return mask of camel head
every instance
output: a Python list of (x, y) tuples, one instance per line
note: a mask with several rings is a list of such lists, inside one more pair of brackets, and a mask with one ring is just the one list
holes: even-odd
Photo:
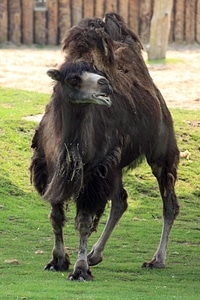
[(51, 69), (47, 71), (48, 76), (61, 84), (61, 88), (64, 99), (68, 99), (71, 103), (76, 104), (96, 104), (105, 106), (110, 107), (112, 103), (110, 97), (113, 91), (111, 86), (108, 80), (103, 76), (97, 73), (97, 71), (84, 62), (78, 63), (63, 64), (59, 70), (55, 69)]

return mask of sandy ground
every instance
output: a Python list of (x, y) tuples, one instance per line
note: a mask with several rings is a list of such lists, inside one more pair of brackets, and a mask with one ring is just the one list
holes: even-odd
[[(184, 46), (179, 47), (172, 44), (168, 49), (167, 54), (167, 58), (174, 60), (178, 60), (180, 62), (163, 64), (156, 64), (148, 66), (151, 76), (163, 95), (169, 107), (177, 107), (185, 109), (200, 109), (200, 45)], [(51, 68), (56, 68), (63, 60), (63, 56), (59, 47), (50, 47), (42, 49), (34, 47), (15, 47), (12, 45), (7, 45), (0, 49), (0, 86), (48, 93), (52, 93), (52, 80), (46, 75), (46, 71)], [(147, 57), (144, 51), (144, 57)]]

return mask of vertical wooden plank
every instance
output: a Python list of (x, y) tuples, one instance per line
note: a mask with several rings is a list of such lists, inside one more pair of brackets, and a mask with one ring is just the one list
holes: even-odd
[(33, 42), (33, 21), (34, 15), (33, 11), (34, 7), (34, 0), (22, 0), (22, 43), (27, 44), (32, 44)]
[(72, 3), (72, 26), (74, 26), (78, 24), (82, 18), (83, 17), (82, 4), (82, 0), (73, 0)]
[(35, 5), (34, 12), (34, 42), (37, 44), (43, 45), (46, 44), (47, 30), (47, 26), (46, 28), (47, 22), (47, 12), (46, 5), (44, 2), (42, 7), (39, 2), (38, 5)]
[(105, 4), (104, 0), (95, 0), (95, 9), (94, 13), (95, 17), (102, 18), (104, 16), (105, 10)]
[(196, 38), (195, 36), (196, 42), (200, 43), (200, 0), (197, 0), (196, 13)]
[(137, 34), (139, 34), (139, 14), (140, 0), (129, 0), (129, 27)]
[(166, 53), (168, 42), (170, 30), (171, 20), (171, 14), (173, 6), (173, 0), (155, 0), (154, 5), (154, 9), (153, 18), (151, 19), (150, 36), (150, 45), (148, 51), (148, 59), (150, 60), (154, 60), (161, 59), (166, 57)]
[(1, 0), (0, 3), (0, 43), (2, 42), (6, 42), (8, 37), (8, 20), (7, 3), (8, 5), (7, 0)]
[(8, 33), (8, 37), (9, 41), (13, 42), (14, 44), (19, 45), (21, 42), (21, 1), (19, 0), (11, 1), (13, 0), (8, 0), (8, 12), (9, 16), (8, 29), (9, 27)]
[(185, 23), (185, 42), (189, 44), (194, 42), (195, 38), (195, 14), (196, 16), (195, 8), (195, 4), (196, 0), (186, 0)]
[(173, 6), (171, 14), (171, 23), (170, 28), (169, 39), (169, 43), (172, 43), (174, 40), (174, 32), (175, 16), (175, 2), (177, 1), (173, 0)]
[(105, 1), (105, 13), (112, 12), (118, 12), (118, 1), (116, 0), (108, 0), (110, 1)]
[(83, 0), (83, 15), (84, 19), (86, 17), (94, 17), (95, 9), (95, 5), (94, 0)]
[(174, 38), (175, 42), (179, 44), (183, 43), (184, 39), (184, 29), (185, 23), (184, 25), (185, 19), (184, 17), (185, 13), (185, 1), (183, 0), (176, 0), (175, 3), (175, 18), (174, 23), (175, 21), (174, 28)]
[(128, 24), (129, 18), (129, 1), (127, 0), (119, 0), (119, 14), (123, 17), (125, 22)]
[(47, 43), (51, 45), (56, 45), (58, 41), (58, 0), (47, 0), (47, 9), (48, 13), (47, 22)]
[(150, 34), (150, 30), (151, 14), (151, 0), (144, 0), (140, 1), (140, 8), (139, 21), (139, 25), (140, 31), (139, 29), (139, 34), (143, 43), (148, 43)]
[(70, 0), (58, 0), (58, 32), (59, 30), (58, 39), (59, 44), (63, 39), (66, 33), (66, 31), (70, 29), (71, 25), (71, 13), (70, 4)]

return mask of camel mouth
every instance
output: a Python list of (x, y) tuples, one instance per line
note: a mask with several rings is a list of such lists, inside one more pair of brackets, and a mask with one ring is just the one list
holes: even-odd
[(108, 107), (110, 107), (112, 104), (112, 102), (110, 98), (107, 94), (103, 93), (93, 93), (92, 95), (94, 102), (95, 103), (100, 105), (104, 105)]

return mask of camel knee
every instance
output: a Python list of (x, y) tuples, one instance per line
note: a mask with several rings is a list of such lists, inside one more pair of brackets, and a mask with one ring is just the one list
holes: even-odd
[(128, 201), (127, 203), (128, 195), (127, 191), (123, 188), (120, 196), (120, 201), (121, 199), (120, 203), (121, 201), (121, 206), (124, 213), (127, 209), (128, 207)]
[(91, 231), (92, 223), (92, 216), (90, 214), (86, 213), (81, 213), (79, 212), (76, 218), (76, 229), (80, 232), (78, 233), (82, 236), (83, 235), (89, 235)]
[(128, 204), (127, 199), (128, 199), (128, 195), (125, 189), (122, 189), (122, 190), (119, 196), (118, 201), (114, 200), (112, 201), (113, 211), (113, 212), (117, 218), (120, 218), (127, 209), (128, 208)]
[(167, 175), (167, 179), (166, 184), (164, 191), (164, 195), (163, 196), (165, 200), (164, 201), (164, 213), (167, 217), (167, 215), (173, 216), (174, 220), (178, 215), (180, 210), (180, 206), (177, 199), (174, 189), (176, 179), (172, 173), (168, 173)]
[(63, 205), (53, 205), (49, 214), (49, 218), (53, 228), (60, 228), (64, 226), (65, 220), (65, 216), (64, 212)]
[(176, 196), (175, 193), (170, 193), (172, 194), (169, 194), (164, 197), (163, 198), (163, 214), (164, 218), (168, 219), (169, 220), (175, 220), (178, 215), (180, 211), (180, 206), (179, 204)]

